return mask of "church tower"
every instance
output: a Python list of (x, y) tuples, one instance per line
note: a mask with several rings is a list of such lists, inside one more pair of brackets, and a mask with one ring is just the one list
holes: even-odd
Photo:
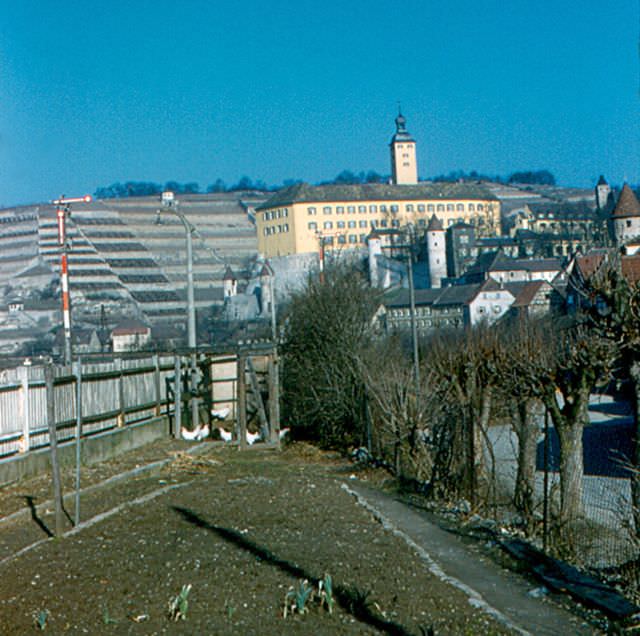
[(392, 180), (394, 184), (417, 184), (418, 180), (416, 153), (416, 145), (415, 141), (406, 129), (406, 120), (400, 110), (395, 120), (396, 128), (396, 132), (393, 136), (390, 143), (391, 159)]

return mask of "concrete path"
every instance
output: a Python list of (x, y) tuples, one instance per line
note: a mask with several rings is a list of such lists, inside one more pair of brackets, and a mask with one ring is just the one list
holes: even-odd
[(414, 548), (435, 575), (462, 590), (469, 598), (470, 603), (483, 609), (517, 633), (539, 636), (556, 636), (560, 634), (591, 635), (599, 633), (594, 627), (556, 604), (549, 597), (537, 598), (531, 595), (531, 591), (541, 587), (527, 581), (520, 576), (501, 567), (463, 542), (461, 538), (437, 525), (427, 514), (413, 509), (392, 496), (385, 494), (354, 481), (343, 487), (350, 493), (388, 528)]

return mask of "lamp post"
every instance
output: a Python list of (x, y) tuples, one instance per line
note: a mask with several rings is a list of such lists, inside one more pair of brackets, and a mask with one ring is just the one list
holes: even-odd
[[(179, 219), (185, 229), (186, 239), (187, 265), (187, 325), (188, 347), (190, 351), (190, 377), (192, 423), (195, 430), (199, 426), (198, 409), (198, 401), (196, 396), (198, 383), (197, 372), (197, 358), (196, 349), (197, 345), (196, 330), (196, 320), (194, 290), (193, 263), (193, 253), (192, 238), (195, 228), (178, 209), (178, 203), (173, 192), (166, 191), (162, 193), (162, 203), (164, 208), (174, 213)], [(160, 218), (160, 211), (158, 211), (158, 223)], [(176, 377), (176, 382), (180, 381)]]
[(82, 197), (67, 198), (63, 195), (51, 203), (56, 206), (57, 225), (58, 235), (58, 244), (61, 249), (61, 280), (62, 302), (64, 337), (64, 361), (65, 365), (70, 365), (72, 360), (71, 325), (71, 311), (69, 290), (68, 267), (68, 243), (66, 237), (66, 220), (71, 212), (71, 204), (76, 203), (88, 203), (93, 199), (89, 194)]

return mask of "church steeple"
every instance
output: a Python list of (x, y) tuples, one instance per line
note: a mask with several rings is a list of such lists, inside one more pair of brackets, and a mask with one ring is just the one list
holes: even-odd
[(394, 184), (417, 184), (418, 180), (417, 176), (416, 143), (406, 128), (406, 120), (399, 107), (398, 115), (395, 120), (396, 128), (396, 132), (393, 136), (390, 143), (392, 178)]

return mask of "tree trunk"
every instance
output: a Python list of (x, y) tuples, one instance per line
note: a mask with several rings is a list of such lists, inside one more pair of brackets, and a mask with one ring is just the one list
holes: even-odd
[(554, 421), (560, 444), (560, 484), (561, 498), (560, 521), (562, 525), (571, 524), (582, 516), (583, 458), (583, 452), (582, 435), (584, 426), (582, 418), (577, 418), (573, 423), (564, 418), (562, 423)]
[(634, 470), (631, 473), (631, 492), (633, 517), (636, 536), (640, 536), (640, 411), (640, 363), (635, 363), (631, 365), (630, 374), (633, 383), (634, 395), (634, 410), (635, 422), (633, 438), (633, 454), (632, 461)]
[(477, 490), (482, 489), (487, 496), (491, 489), (490, 478), (487, 469), (487, 454), (492, 454), (488, 446), (488, 429), (492, 405), (492, 386), (485, 386), (482, 390), (480, 400), (481, 400), (480, 411), (477, 425), (474, 428), (474, 436), (473, 440), (474, 448), (474, 480)]
[(538, 428), (535, 421), (537, 401), (530, 399), (515, 404), (512, 413), (514, 430), (518, 439), (518, 460), (516, 481), (514, 497), (514, 505), (523, 518), (527, 533), (532, 530), (534, 503), (534, 496), (536, 461), (537, 440)]

